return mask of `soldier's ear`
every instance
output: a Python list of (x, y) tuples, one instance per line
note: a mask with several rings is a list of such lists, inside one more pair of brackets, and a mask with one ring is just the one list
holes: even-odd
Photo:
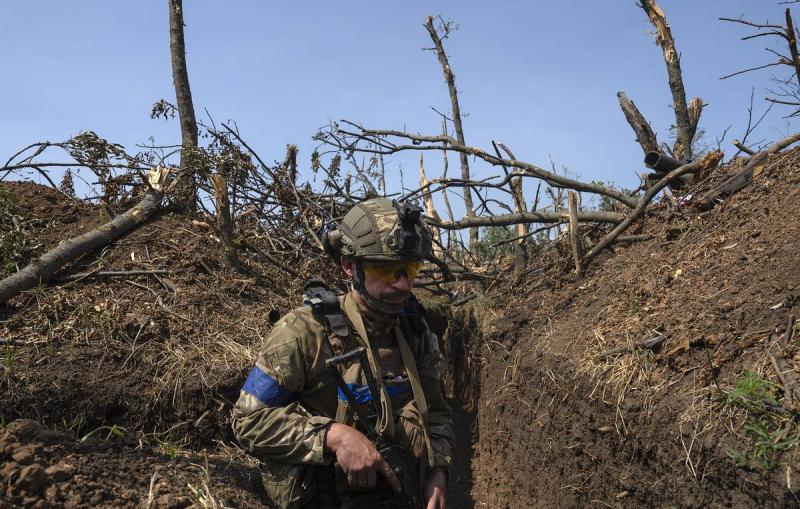
[(351, 258), (346, 257), (342, 255), (340, 259), (342, 268), (347, 275), (352, 279), (355, 277), (355, 270), (356, 272), (355, 261)]

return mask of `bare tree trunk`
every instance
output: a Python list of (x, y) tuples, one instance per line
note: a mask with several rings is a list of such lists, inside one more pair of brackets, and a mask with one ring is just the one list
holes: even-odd
[[(447, 189), (446, 187), (441, 190), (443, 202), (448, 215), (449, 222), (455, 221), (454, 217), (447, 193)], [(443, 147), (442, 151), (443, 165), (442, 180), (446, 180), (449, 165), (448, 161), (447, 150)], [(447, 137), (447, 132), (446, 119), (442, 118), (442, 135)], [(452, 234), (448, 232), (447, 250), (452, 250)]]
[(170, 48), (173, 73), (173, 79), (181, 128), (182, 148), (179, 171), (175, 189), (176, 205), (179, 210), (186, 211), (196, 211), (196, 184), (194, 172), (194, 165), (198, 143), (198, 132), (189, 83), (185, 55), (183, 9), (181, 0), (168, 0), (169, 8), (170, 40)]
[(645, 155), (650, 152), (660, 152), (657, 138), (650, 125), (635, 105), (627, 96), (624, 91), (619, 91), (618, 95), (620, 106), (629, 124), (636, 134), (637, 141), (643, 150)]
[(0, 305), (20, 293), (48, 281), (55, 272), (66, 264), (116, 240), (145, 222), (159, 209), (163, 195), (161, 190), (166, 171), (158, 174), (153, 187), (149, 189), (144, 198), (130, 209), (104, 224), (86, 233), (63, 242), (40, 257), (34, 259), (20, 271), (0, 281)]
[[(514, 268), (515, 272), (521, 272), (526, 268), (528, 260), (527, 254), (527, 235), (529, 231), (528, 223), (519, 223), (515, 225), (515, 233), (518, 238), (514, 243)], [(527, 212), (527, 206), (524, 197), (522, 183), (522, 177), (516, 177), (509, 180), (509, 185), (513, 200), (516, 214), (523, 214)], [(500, 146), (512, 160), (517, 159), (507, 146), (501, 143)]]
[[(423, 201), (427, 215), (437, 220), (441, 220), (438, 213), (435, 209), (431, 193), (427, 190), (422, 193)], [(441, 237), (439, 227), (432, 227), (432, 233), (434, 241), (433, 249), (434, 255), (438, 258), (443, 258), (443, 254), (441, 248)], [(428, 183), (424, 166), (423, 154), (420, 152), (420, 186), (424, 188)]]
[(664, 13), (655, 0), (641, 0), (641, 6), (656, 29), (657, 34), (656, 41), (662, 49), (668, 73), (669, 84), (672, 95), (677, 130), (673, 153), (675, 158), (682, 161), (689, 161), (692, 157), (692, 142), (694, 138), (702, 106), (702, 100), (698, 98), (693, 99), (691, 111), (687, 102), (680, 64), (680, 57), (675, 45), (671, 30)]
[(795, 70), (795, 75), (800, 85), (800, 52), (798, 52), (796, 34), (792, 17), (789, 8), (785, 8), (785, 13), (786, 27), (785, 32), (793, 66)]
[(220, 175), (212, 175), (211, 180), (215, 192), (216, 214), (216, 227), (226, 260), (233, 267), (239, 269), (241, 265), (233, 244), (233, 223), (230, 208), (227, 185), (224, 178)]
[[(455, 79), (442, 43), (442, 39), (433, 24), (433, 17), (428, 16), (425, 25), (434, 44), (438, 59), (442, 67), (445, 79), (447, 84), (451, 102), (452, 116), (456, 138), (459, 144), (466, 146), (465, 141)], [(467, 218), (475, 218), (475, 213), (470, 188), (464, 188), (464, 199)], [(462, 179), (469, 182), (470, 178), (468, 159), (466, 152), (459, 152)], [(470, 250), (474, 257), (477, 253), (478, 227), (470, 228)]]

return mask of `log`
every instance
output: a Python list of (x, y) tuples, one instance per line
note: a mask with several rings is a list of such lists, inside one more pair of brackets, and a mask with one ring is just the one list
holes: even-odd
[(586, 254), (583, 261), (585, 267), (595, 256), (609, 245), (620, 235), (643, 213), (647, 206), (661, 190), (675, 180), (686, 174), (703, 170), (716, 166), (722, 158), (723, 154), (720, 152), (711, 152), (705, 156), (702, 160), (691, 163), (687, 163), (672, 171), (646, 191), (633, 211)]
[(734, 139), (732, 143), (738, 149), (743, 152), (744, 152), (750, 156), (752, 156), (756, 154), (756, 152), (743, 144), (740, 140), (736, 139)]
[(796, 133), (788, 137), (775, 143), (766, 149), (753, 155), (743, 169), (738, 172), (707, 192), (694, 202), (697, 207), (704, 210), (712, 208), (716, 200), (720, 200), (732, 195), (748, 185), (752, 179), (755, 169), (759, 166), (765, 163), (770, 155), (776, 153), (794, 143), (800, 140), (800, 133)]
[(578, 279), (582, 278), (583, 273), (582, 266), (583, 248), (580, 236), (580, 226), (578, 218), (577, 195), (574, 191), (570, 191), (568, 195), (569, 229), (569, 233), (573, 256), (575, 265), (576, 275)]
[[(475, 226), (507, 226), (519, 223), (561, 223), (568, 219), (568, 214), (564, 211), (556, 212), (544, 211), (519, 214), (508, 214), (492, 216), (486, 216), (471, 218), (466, 218), (456, 221), (439, 221), (428, 217), (425, 222), (443, 229), (454, 230), (469, 228)], [(592, 222), (619, 223), (626, 217), (622, 214), (614, 212), (594, 211), (578, 211), (578, 218), (579, 222)]]
[(130, 209), (104, 224), (86, 233), (63, 242), (40, 257), (34, 259), (20, 271), (0, 281), (0, 304), (4, 304), (11, 298), (24, 291), (35, 287), (50, 280), (53, 274), (67, 263), (73, 261), (118, 239), (150, 219), (161, 207), (164, 185), (169, 170), (158, 168), (147, 173), (150, 187), (142, 200)]

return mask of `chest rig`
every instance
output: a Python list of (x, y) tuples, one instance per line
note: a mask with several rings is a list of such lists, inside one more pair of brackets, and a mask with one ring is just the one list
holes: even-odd
[[(383, 423), (377, 423), (376, 427), (380, 434), (394, 436), (394, 414), (392, 410), (389, 395), (381, 375), (381, 369), (376, 355), (372, 351), (363, 322), (351, 299), (345, 301), (345, 308), (343, 311), (339, 298), (324, 282), (318, 279), (311, 279), (303, 287), (305, 305), (311, 306), (314, 317), (324, 326), (333, 356), (340, 356), (361, 346), (365, 346), (370, 358), (372, 369), (380, 386), (379, 397), (385, 418)], [(408, 377), (411, 384), (414, 400), (422, 421), (423, 433), (429, 464), (433, 464), (433, 454), (427, 422), (428, 409), (417, 366), (417, 360), (422, 358), (424, 345), (418, 340), (425, 331), (424, 308), (412, 295), (400, 313), (398, 326), (394, 327), (394, 331)], [(355, 410), (340, 398), (337, 405), (336, 421), (350, 425), (354, 422)], [(359, 380), (363, 374), (359, 364), (354, 361), (348, 364), (342, 364), (339, 368), (343, 378), (348, 381)], [(348, 317), (358, 335), (366, 344), (360, 345), (355, 337), (348, 322)]]

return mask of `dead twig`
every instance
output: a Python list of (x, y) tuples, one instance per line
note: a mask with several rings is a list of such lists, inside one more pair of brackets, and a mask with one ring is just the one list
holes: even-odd
[[(784, 357), (780, 355), (779, 349), (774, 348), (769, 357), (772, 365), (783, 387), (784, 391), (785, 405), (794, 409), (796, 404), (800, 404), (800, 382), (795, 372)], [(787, 325), (786, 333), (779, 347), (785, 347), (790, 344), (794, 331), (794, 316), (790, 316)]]
[(16, 339), (6, 339), (0, 338), (0, 345), (9, 346), (27, 346), (28, 342), (28, 341)]
[(766, 163), (770, 155), (774, 154), (800, 140), (800, 133), (796, 133), (775, 143), (766, 149), (753, 155), (743, 169), (730, 177), (720, 184), (708, 191), (695, 202), (698, 208), (705, 210), (711, 208), (717, 201), (725, 198), (737, 192), (749, 184), (757, 168)]
[(663, 333), (657, 332), (657, 336), (651, 338), (643, 339), (632, 344), (615, 347), (606, 350), (596, 355), (596, 358), (604, 359), (618, 355), (632, 352), (637, 349), (652, 349), (664, 341), (666, 337)]
[(140, 275), (159, 275), (168, 274), (167, 270), (155, 269), (157, 270), (143, 270), (121, 271), (102, 271), (82, 273), (54, 277), (49, 281), (52, 283), (57, 283), (70, 282), (87, 278), (107, 278), (124, 277)]

